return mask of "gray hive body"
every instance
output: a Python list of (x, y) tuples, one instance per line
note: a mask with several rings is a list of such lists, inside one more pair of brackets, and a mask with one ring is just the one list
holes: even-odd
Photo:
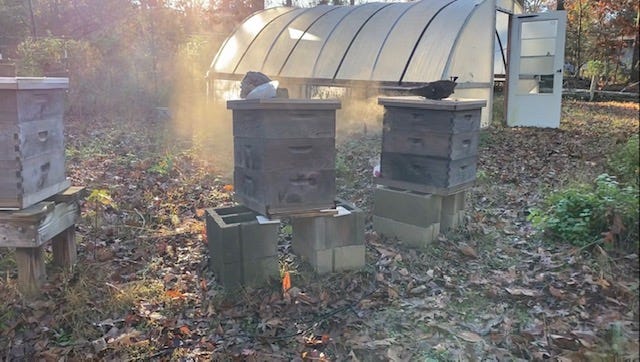
[(415, 97), (388, 97), (379, 99), (379, 103), (385, 106), (383, 122), (383, 134), (381, 158), (380, 177), (376, 179), (379, 184), (415, 191), (449, 195), (469, 186), (475, 179), (477, 163), (481, 109), (487, 103), (483, 100), (426, 100)]
[(64, 101), (65, 90), (68, 86), (68, 78), (0, 77), (0, 209), (23, 209), (67, 189), (70, 185), (65, 174), (65, 157), (63, 127)]
[(233, 110), (234, 157), (234, 187), (237, 200), (251, 209), (264, 215), (280, 215), (335, 207), (335, 112), (340, 106), (340, 102), (333, 100), (271, 99), (261, 99), (229, 101), (226, 107)]

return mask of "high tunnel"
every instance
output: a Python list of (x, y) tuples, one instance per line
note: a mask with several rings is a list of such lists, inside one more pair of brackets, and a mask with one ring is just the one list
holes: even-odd
[(289, 87), (296, 85), (307, 86), (330, 86), (372, 89), (404, 87), (457, 76), (456, 98), (486, 99), (489, 103), (483, 112), (483, 123), (488, 124), (490, 114), (494, 71), (494, 46), (496, 30), (496, 6), (493, 0), (423, 0), (403, 3), (370, 3), (354, 6), (335, 6), (323, 5), (310, 8), (277, 7), (260, 11), (247, 18), (224, 42), (211, 64), (207, 77), (215, 85), (216, 81), (240, 80), (249, 71), (259, 71)]

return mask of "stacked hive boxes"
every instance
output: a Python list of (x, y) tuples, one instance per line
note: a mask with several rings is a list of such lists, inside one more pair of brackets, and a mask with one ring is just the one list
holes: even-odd
[(335, 207), (335, 112), (340, 106), (340, 102), (333, 100), (301, 100), (273, 98), (229, 101), (226, 106), (233, 110), (234, 158), (234, 183), (237, 201), (264, 215), (288, 214)]
[(64, 93), (68, 85), (68, 78), (48, 78), (0, 77), (0, 209), (9, 210), (23, 209), (67, 189), (71, 185), (65, 176), (65, 158), (63, 129)]
[(475, 179), (477, 164), (481, 109), (487, 102), (483, 100), (427, 100), (416, 97), (389, 97), (379, 99), (385, 110), (383, 121), (383, 134), (380, 176), (375, 180), (380, 186), (375, 190), (374, 229), (384, 234), (395, 236), (414, 246), (423, 246), (431, 241), (440, 232), (456, 226), (461, 222), (464, 214), (465, 190), (471, 186)]

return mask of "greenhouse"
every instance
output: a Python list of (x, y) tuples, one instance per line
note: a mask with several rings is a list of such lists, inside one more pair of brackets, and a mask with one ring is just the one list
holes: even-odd
[(241, 80), (248, 71), (259, 71), (287, 87), (292, 97), (311, 97), (310, 89), (320, 86), (338, 87), (371, 95), (381, 91), (402, 89), (441, 79), (456, 79), (455, 98), (486, 99), (488, 106), (483, 111), (483, 125), (487, 127), (492, 111), (494, 79), (504, 79), (508, 61), (507, 50), (511, 15), (523, 12), (519, 1), (463, 0), (423, 0), (414, 2), (392, 3), (367, 3), (355, 6), (336, 6), (322, 5), (310, 8), (277, 7), (260, 11), (247, 18), (225, 41), (215, 57), (207, 74), (210, 93), (219, 96), (225, 82)]

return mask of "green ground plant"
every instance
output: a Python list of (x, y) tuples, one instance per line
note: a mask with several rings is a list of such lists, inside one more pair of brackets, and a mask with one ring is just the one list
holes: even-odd
[(607, 246), (615, 246), (624, 249), (638, 248), (638, 193), (637, 188), (630, 186), (623, 186), (617, 182), (616, 178), (607, 174), (602, 174), (596, 178), (595, 185), (575, 185), (553, 193), (546, 198), (543, 206), (532, 210), (529, 219), (537, 228), (542, 231), (554, 241), (565, 242), (582, 247), (596, 243), (603, 243)]
[(637, 188), (640, 183), (640, 151), (639, 138), (638, 134), (635, 134), (615, 153), (609, 158), (609, 167), (612, 173), (617, 176), (620, 181), (630, 185), (635, 185)]

